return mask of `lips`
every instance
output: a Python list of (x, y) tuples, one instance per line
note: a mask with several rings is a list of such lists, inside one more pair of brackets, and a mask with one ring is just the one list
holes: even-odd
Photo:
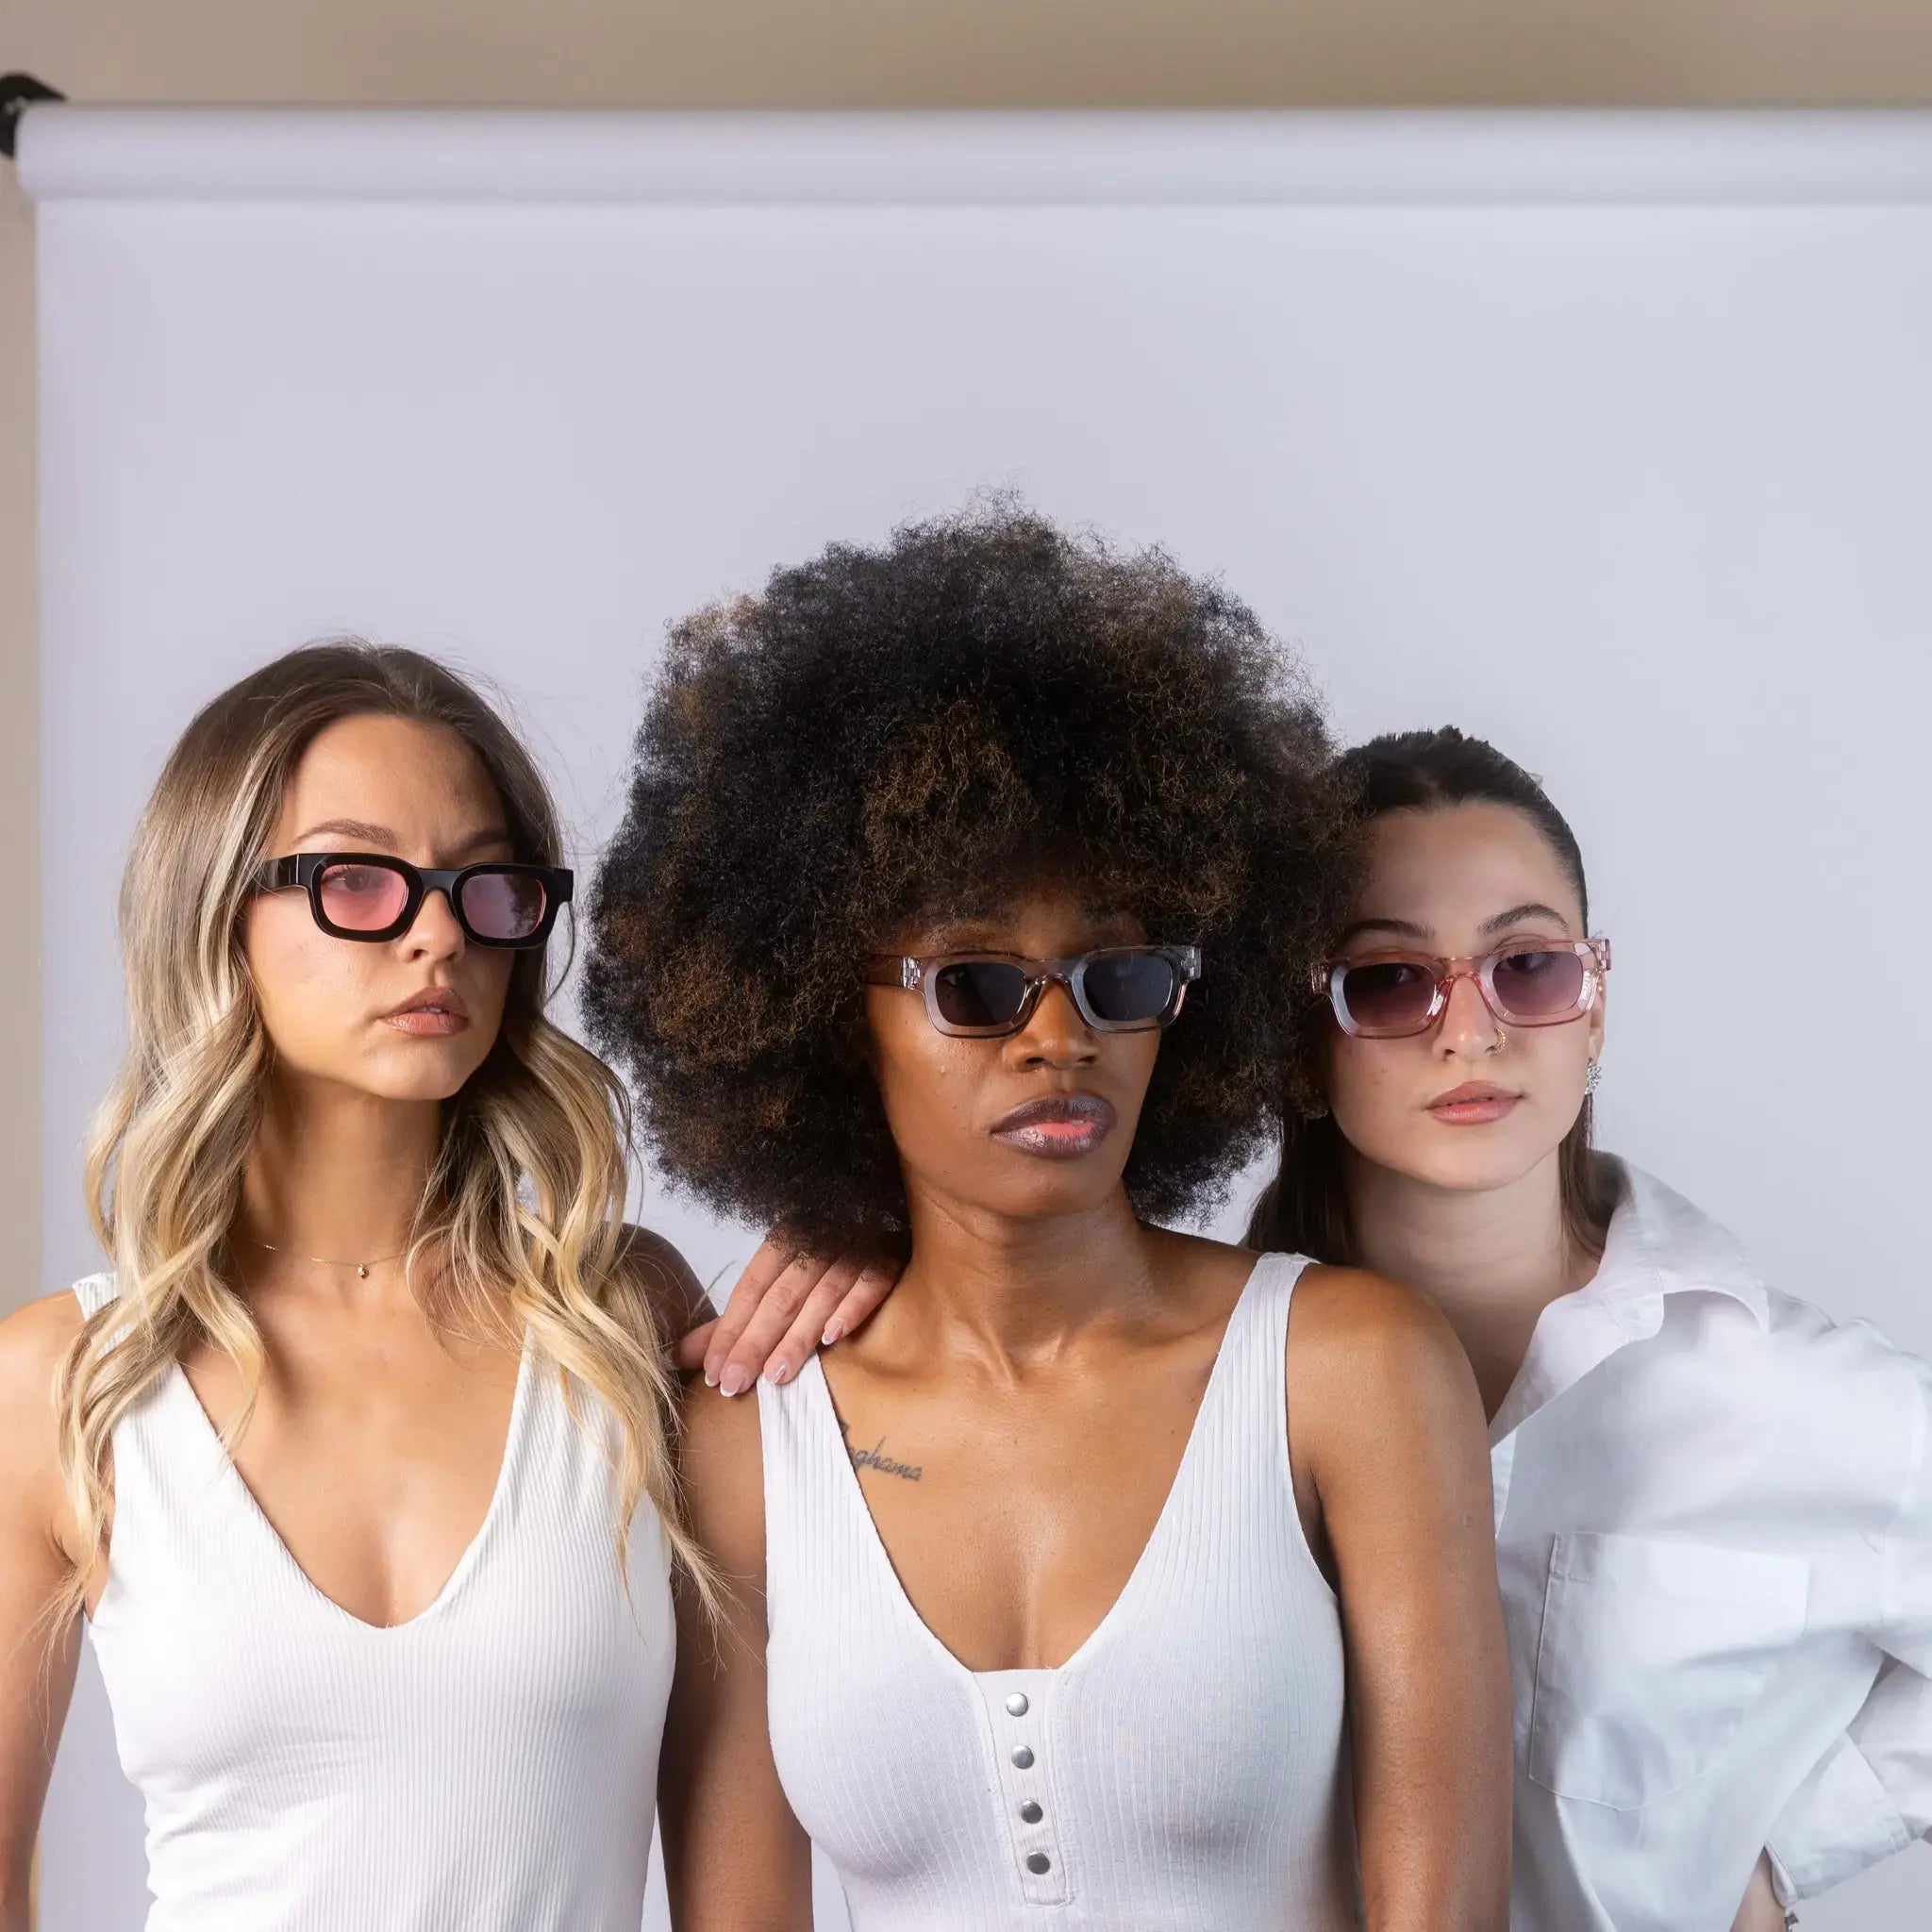
[(1012, 1110), (991, 1128), (991, 1136), (1021, 1151), (1044, 1158), (1074, 1159), (1091, 1152), (1112, 1134), (1119, 1121), (1112, 1104), (1094, 1094), (1045, 1095)]
[(412, 995), (384, 1016), (384, 1023), (406, 1034), (425, 1038), (447, 1037), (465, 1030), (470, 1023), (462, 1002), (451, 988), (431, 986)]
[(1522, 1097), (1520, 1093), (1484, 1082), (1470, 1082), (1450, 1090), (1432, 1100), (1425, 1108), (1434, 1118), (1447, 1124), (1461, 1125), (1481, 1124), (1500, 1120), (1512, 1110)]

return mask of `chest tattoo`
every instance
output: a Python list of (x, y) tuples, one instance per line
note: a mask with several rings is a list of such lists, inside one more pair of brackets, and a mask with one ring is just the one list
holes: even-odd
[(849, 1424), (841, 1420), (839, 1426), (849, 1457), (855, 1471), (873, 1470), (917, 1483), (923, 1478), (923, 1466), (913, 1466), (888, 1457), (884, 1453), (884, 1437), (870, 1449), (853, 1447), (850, 1441)]

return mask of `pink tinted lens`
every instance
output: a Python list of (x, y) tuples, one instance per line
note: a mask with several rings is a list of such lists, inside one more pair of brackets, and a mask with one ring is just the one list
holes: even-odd
[(1514, 952), (1496, 959), (1491, 975), (1495, 997), (1507, 1015), (1529, 1021), (1564, 1017), (1577, 1011), (1585, 985), (1586, 963), (1578, 954), (1568, 948)]
[(528, 874), (483, 873), (473, 875), (461, 885), (462, 913), (471, 929), (486, 939), (517, 940), (529, 937), (541, 926), (548, 901), (543, 880)]
[(1349, 966), (1341, 976), (1341, 991), (1347, 1020), (1361, 1031), (1396, 1033), (1416, 1030), (1425, 1024), (1435, 994), (1435, 971), (1431, 964), (1420, 960), (1384, 959)]
[(324, 915), (331, 924), (347, 931), (380, 931), (395, 924), (402, 917), (409, 895), (407, 882), (401, 874), (383, 866), (357, 863), (329, 866), (321, 874), (319, 891)]

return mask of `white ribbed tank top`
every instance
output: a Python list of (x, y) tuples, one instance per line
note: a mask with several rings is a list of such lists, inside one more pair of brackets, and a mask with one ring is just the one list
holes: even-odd
[(1170, 1495), (1122, 1595), (1078, 1652), (1058, 1669), (972, 1673), (941, 1644), (907, 1598), (865, 1505), (816, 1358), (787, 1387), (759, 1383), (766, 1513), (769, 1714), (777, 1771), (796, 1816), (839, 1870), (855, 1932), (976, 1932), (1035, 1926), (1086, 1932), (1339, 1932), (1360, 1924), (1344, 1750), (1343, 1647), (1338, 1603), (1305, 1542), (1288, 1457), (1285, 1370), (1290, 1302), (1302, 1258), (1271, 1255), (1257, 1264), (1231, 1317)]
[[(121, 1765), (143, 1796), (152, 1907), (147, 1932), (639, 1932), (653, 1824), (656, 1768), (675, 1655), (668, 1550), (648, 1503), (632, 1524), (628, 1602), (615, 1558), (615, 1488), (600, 1446), (568, 1411), (558, 1377), (528, 1346), (520, 1365), (499, 1480), (483, 1524), (435, 1602), (408, 1623), (385, 1628), (359, 1622), (309, 1582), (253, 1499), (178, 1366), (162, 1374), (113, 1430), (114, 1511), (107, 1585), (90, 1628), (109, 1698)], [(114, 1298), (111, 1275), (75, 1285), (89, 1314)], [(576, 1391), (579, 1410), (615, 1428), (589, 1391)]]

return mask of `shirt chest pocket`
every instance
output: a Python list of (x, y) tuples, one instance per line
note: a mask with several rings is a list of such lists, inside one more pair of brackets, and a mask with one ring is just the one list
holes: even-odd
[(1799, 1557), (1673, 1540), (1574, 1531), (1556, 1538), (1550, 1559), (1528, 1742), (1527, 1775), (1557, 1794), (1626, 1810), (1640, 1808), (1687, 1785), (1713, 1767), (1774, 1670), (1805, 1629), (1809, 1566)]

